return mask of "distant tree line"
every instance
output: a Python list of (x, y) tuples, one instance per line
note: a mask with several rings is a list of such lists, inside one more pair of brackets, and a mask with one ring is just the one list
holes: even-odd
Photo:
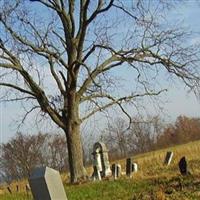
[(126, 157), (126, 156), (146, 152), (179, 144), (185, 143), (196, 140), (200, 140), (200, 118), (192, 118), (184, 116), (179, 116), (174, 123), (167, 123), (162, 120), (159, 116), (149, 116), (145, 119), (139, 118), (137, 117), (133, 119), (131, 124), (129, 128), (127, 123), (125, 120), (118, 118), (113, 123), (109, 124), (102, 135), (101, 139), (106, 143), (110, 152), (110, 158), (114, 159)]
[[(200, 118), (192, 118), (184, 116), (179, 116), (174, 123), (167, 124), (158, 116), (148, 116), (145, 120), (140, 117), (136, 117), (132, 119), (132, 123), (128, 124), (124, 119), (118, 118), (113, 121), (110, 121), (105, 129), (99, 137), (99, 140), (105, 143), (109, 150), (109, 156), (111, 160), (127, 157), (127, 156), (145, 152), (191, 141), (200, 139)], [(44, 134), (40, 133), (36, 135), (17, 133), (16, 136), (6, 143), (0, 145), (0, 168), (1, 176), (5, 181), (9, 182), (13, 180), (24, 178), (30, 176), (31, 171), (37, 166), (49, 166), (62, 172), (68, 170), (66, 139), (64, 135), (56, 134)], [(88, 141), (83, 150), (85, 164), (92, 164), (92, 147), (95, 142), (90, 138), (83, 138)]]
[(102, 140), (107, 144), (108, 148), (110, 151), (110, 157), (113, 159), (122, 158), (131, 155), (139, 153), (147, 152), (147, 151), (155, 149), (155, 145), (157, 141), (158, 135), (164, 130), (165, 126), (164, 122), (163, 122), (159, 116), (148, 116), (147, 118), (143, 119), (142, 117), (138, 117), (132, 118), (132, 120), (131, 124), (129, 124), (123, 119), (119, 118), (110, 124), (109, 123), (107, 127), (102, 135)]
[(200, 139), (200, 118), (192, 118), (184, 116), (178, 116), (174, 124), (170, 124), (166, 126), (162, 133), (163, 134), (158, 135), (156, 146), (157, 148), (166, 147), (170, 145), (173, 145), (180, 144)]

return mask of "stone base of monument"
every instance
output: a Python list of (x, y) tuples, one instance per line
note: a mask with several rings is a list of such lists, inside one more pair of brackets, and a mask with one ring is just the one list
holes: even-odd
[(100, 181), (101, 180), (101, 176), (100, 172), (95, 165), (94, 167), (93, 165), (93, 170), (94, 170), (92, 175), (91, 180), (96, 181)]

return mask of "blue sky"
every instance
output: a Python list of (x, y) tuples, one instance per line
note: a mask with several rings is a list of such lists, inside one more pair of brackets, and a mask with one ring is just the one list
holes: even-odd
[[(168, 120), (175, 120), (176, 117), (180, 115), (185, 115), (193, 117), (200, 117), (200, 103), (197, 99), (193, 93), (188, 93), (187, 89), (183, 85), (181, 82), (177, 81), (172, 84), (167, 93), (162, 96), (163, 100), (167, 102), (164, 107), (164, 111), (165, 115)], [(190, 43), (200, 43), (200, 27), (199, 23), (200, 15), (200, 4), (198, 7), (195, 1), (189, 0), (191, 1), (187, 1), (186, 5), (178, 5), (173, 13), (169, 13), (171, 20), (183, 19), (183, 25), (189, 28), (195, 32), (194, 38), (191, 39)], [(14, 103), (4, 104), (0, 103), (0, 142), (6, 142), (10, 137), (14, 136), (16, 132), (16, 128), (15, 121), (19, 116), (22, 110), (20, 104)], [(55, 126), (50, 128), (45, 124), (41, 127), (38, 128), (33, 126), (33, 124), (30, 117), (30, 124), (28, 120), (22, 130), (24, 132), (32, 133), (36, 133), (39, 131), (46, 131), (51, 130), (52, 133), (57, 130)]]
[[(193, 93), (188, 93), (188, 90), (181, 83), (177, 83), (176, 86), (172, 87), (170, 91), (169, 89), (168, 96), (169, 102), (166, 106), (166, 110), (167, 110), (169, 115), (173, 118), (181, 114), (184, 114), (188, 116), (200, 117), (200, 102)], [(174, 14), (177, 18), (182, 19), (183, 25), (187, 27), (194, 32), (194, 36), (191, 40), (191, 43), (195, 44), (196, 43), (200, 43), (200, 28), (199, 24), (200, 14), (200, 5), (198, 1), (192, 0), (188, 0), (186, 4), (187, 5), (178, 6), (177, 10), (175, 8)], [(173, 19), (173, 14), (172, 17)]]

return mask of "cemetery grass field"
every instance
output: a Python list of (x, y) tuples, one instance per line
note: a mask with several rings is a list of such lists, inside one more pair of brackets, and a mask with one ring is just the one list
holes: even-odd
[[(71, 185), (67, 184), (66, 176), (63, 174), (63, 180), (65, 183), (65, 187), (68, 199), (69, 200), (191, 200), (196, 200), (200, 199), (200, 141), (190, 143), (169, 148), (161, 150), (138, 155), (133, 157), (133, 161), (137, 163), (139, 171), (130, 178), (123, 176), (117, 180), (110, 179), (99, 182), (94, 182), (84, 183), (77, 185)], [(9, 194), (5, 185), (2, 185), (0, 189), (0, 200), (32, 200), (31, 192), (26, 193), (25, 190), (26, 181), (20, 181), (22, 182), (14, 183), (10, 186), (14, 194)], [(178, 167), (178, 162), (182, 156), (186, 156), (188, 163), (188, 168), (192, 175), (184, 176), (186, 177), (181, 176)], [(174, 156), (170, 165), (171, 166), (164, 166), (163, 163), (167, 151), (174, 151)], [(122, 164), (122, 171), (125, 171), (125, 160), (120, 160), (114, 162)], [(17, 184), (19, 185), (19, 192), (14, 192)]]

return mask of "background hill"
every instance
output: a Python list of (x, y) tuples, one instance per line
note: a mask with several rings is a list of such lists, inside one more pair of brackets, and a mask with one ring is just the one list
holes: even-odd
[[(117, 180), (110, 179), (99, 182), (94, 182), (84, 183), (77, 185), (70, 185), (66, 184), (67, 180), (67, 174), (62, 175), (67, 195), (69, 200), (121, 200), (161, 200), (187, 200), (189, 199), (194, 200), (200, 199), (200, 159), (199, 155), (200, 149), (200, 141), (195, 142), (191, 142), (183, 145), (179, 145), (165, 149), (160, 150), (138, 155), (133, 157), (134, 162), (138, 163), (139, 171), (134, 174), (132, 178), (128, 178), (124, 176)], [(6, 189), (7, 185), (1, 185), (0, 198), (2, 200), (16, 199), (21, 200), (32, 200), (31, 192), (26, 193), (25, 188), (27, 181), (16, 182), (11, 184), (10, 187), (14, 194), (10, 194)], [(191, 175), (183, 177), (180, 174), (178, 166), (178, 162), (182, 156), (186, 156), (188, 163), (188, 167)], [(174, 151), (174, 156), (170, 165), (171, 166), (164, 166), (163, 163), (167, 151)], [(125, 159), (120, 160), (114, 162), (122, 164), (122, 170), (125, 171)], [(19, 185), (19, 192), (16, 192), (16, 185)], [(87, 168), (90, 173), (92, 168)]]

